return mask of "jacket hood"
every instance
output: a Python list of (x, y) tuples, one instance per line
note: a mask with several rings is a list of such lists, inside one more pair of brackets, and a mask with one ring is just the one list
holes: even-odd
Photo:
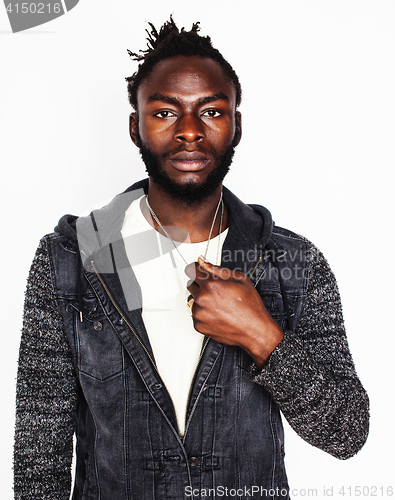
[[(88, 216), (78, 217), (69, 214), (62, 217), (55, 228), (55, 231), (67, 237), (68, 241), (78, 242), (82, 254), (88, 256), (107, 245), (120, 239), (120, 234), (126, 210), (134, 200), (148, 192), (148, 178), (134, 184), (118, 195), (107, 205), (91, 212)], [(274, 224), (270, 213), (265, 207), (258, 205), (246, 205), (224, 186), (223, 191), (223, 198), (229, 212), (229, 228), (228, 239), (236, 241), (242, 240), (246, 246), (264, 248), (270, 240)]]

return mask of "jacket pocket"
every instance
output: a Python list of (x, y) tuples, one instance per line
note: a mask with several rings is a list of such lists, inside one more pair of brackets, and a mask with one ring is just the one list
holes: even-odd
[(110, 323), (99, 305), (95, 296), (85, 296), (83, 299), (83, 320), (81, 323), (79, 314), (75, 313), (75, 327), (78, 369), (83, 373), (102, 381), (117, 374), (123, 370), (123, 366), (122, 345)]

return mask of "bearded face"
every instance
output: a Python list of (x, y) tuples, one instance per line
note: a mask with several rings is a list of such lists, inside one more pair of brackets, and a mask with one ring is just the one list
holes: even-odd
[(215, 163), (215, 168), (211, 171), (203, 182), (199, 184), (194, 180), (187, 181), (181, 184), (172, 179), (161, 166), (165, 162), (168, 157), (177, 152), (177, 150), (161, 155), (156, 155), (146, 146), (142, 142), (140, 137), (140, 146), (139, 150), (146, 167), (146, 171), (151, 179), (173, 198), (186, 204), (191, 205), (202, 201), (213, 194), (222, 182), (229, 170), (235, 151), (235, 141), (233, 141), (223, 153), (219, 155), (214, 151), (204, 152), (211, 155)]

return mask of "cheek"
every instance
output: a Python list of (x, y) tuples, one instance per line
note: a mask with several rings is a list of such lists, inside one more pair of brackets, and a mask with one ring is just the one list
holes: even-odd
[(232, 142), (235, 134), (236, 128), (235, 123), (230, 123), (226, 126), (222, 127), (220, 126), (214, 129), (207, 131), (206, 136), (206, 140), (216, 147), (216, 149), (225, 150)]
[(150, 119), (150, 117), (143, 117), (139, 123), (139, 131), (140, 137), (144, 144), (148, 145), (154, 150), (159, 150), (165, 147), (170, 143), (173, 137), (173, 133), (171, 128), (171, 124), (165, 121), (157, 120)]
[(150, 120), (142, 118), (139, 123), (139, 134), (141, 139), (143, 143), (149, 146), (154, 148), (160, 145), (164, 138), (163, 130)]

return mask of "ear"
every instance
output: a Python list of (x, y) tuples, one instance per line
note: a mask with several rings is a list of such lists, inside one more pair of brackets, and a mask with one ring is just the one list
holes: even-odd
[(233, 145), (236, 146), (238, 145), (241, 139), (242, 133), (241, 114), (239, 111), (236, 111), (235, 116), (236, 128), (234, 137), (233, 141)]
[(136, 146), (140, 148), (140, 143), (138, 129), (138, 116), (136, 112), (134, 112), (129, 115), (129, 132), (131, 139)]

